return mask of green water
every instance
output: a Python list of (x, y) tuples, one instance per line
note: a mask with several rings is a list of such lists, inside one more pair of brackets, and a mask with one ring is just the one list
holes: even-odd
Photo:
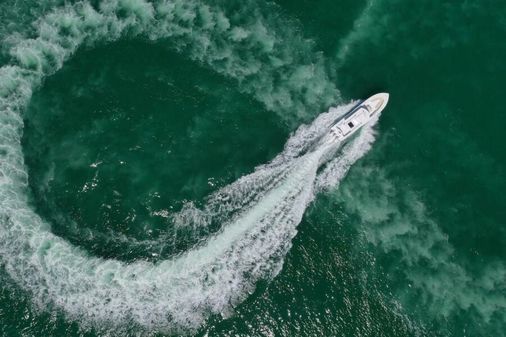
[[(58, 284), (51, 288), (49, 280), (22, 282), (10, 262), (32, 259), (50, 262), (44, 255), (55, 243), (37, 248), (36, 254), (11, 257), (3, 242), (0, 275), (0, 335), (5, 336), (195, 335), (200, 336), (505, 336), (506, 326), (506, 137), (503, 131), (506, 120), (503, 99), (506, 47), (502, 41), (506, 33), (506, 5), (496, 1), (330, 1), (246, 1), (241, 5), (227, 1), (193, 2), (186, 8), (171, 8), (175, 16), (163, 16), (160, 8), (151, 17), (144, 1), (92, 2), (90, 8), (106, 13), (111, 5), (115, 16), (131, 25), (115, 38), (113, 24), (78, 26), (62, 13), (63, 1), (36, 2), (7, 0), (0, 3), (1, 66), (22, 66), (21, 76), (32, 79), (30, 71), (41, 72), (43, 80), (20, 111), (24, 125), (21, 142), (27, 173), (27, 202), (49, 226), (52, 233), (91, 256), (131, 263), (142, 260), (155, 266), (168, 259), (175, 259), (223, 230), (221, 221), (204, 228), (180, 226), (172, 216), (189, 205), (203, 208), (211, 194), (275, 158), (297, 126), (309, 122), (330, 107), (382, 91), (390, 92), (390, 102), (375, 128), (376, 140), (365, 156), (357, 161), (338, 185), (316, 195), (299, 224), (287, 255), (272, 255), (283, 263), (279, 274), (260, 276), (228, 313), (206, 312), (204, 323), (172, 333), (127, 322), (115, 327), (113, 314), (97, 322), (83, 314), (73, 315), (51, 298), (59, 292)], [(17, 47), (30, 38), (43, 37), (54, 24), (67, 53), (60, 69), (55, 48), (40, 54)], [(156, 37), (164, 20), (174, 20), (182, 30)], [(48, 301), (40, 303), (35, 286), (45, 289)], [(2, 105), (11, 98), (0, 82)], [(1, 125), (16, 125), (5, 112)], [(0, 221), (8, 225), (11, 216), (2, 214)], [(4, 142), (13, 134), (1, 129)], [(3, 142), (0, 156), (10, 156)], [(245, 29), (226, 28), (225, 21)], [(26, 275), (40, 273), (27, 267)], [(205, 14), (204, 8), (221, 15)], [(71, 268), (69, 274), (82, 272)]]

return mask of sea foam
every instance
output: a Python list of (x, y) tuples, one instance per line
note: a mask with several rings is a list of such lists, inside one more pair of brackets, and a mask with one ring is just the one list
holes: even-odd
[(338, 98), (339, 94), (327, 76), (322, 58), (313, 52), (307, 42), (293, 33), (286, 24), (273, 25), (273, 18), (249, 1), (231, 13), (196, 1), (175, 1), (109, 0), (95, 7), (84, 1), (57, 9), (37, 20), (35, 36), (29, 39), (16, 36), (9, 40), (11, 63), (0, 69), (0, 255), (4, 267), (12, 279), (29, 292), (38, 307), (55, 306), (83, 325), (120, 330), (130, 322), (144, 329), (183, 333), (197, 328), (212, 314), (227, 316), (254, 288), (258, 280), (273, 278), (279, 271), (305, 209), (314, 197), (315, 186), (324, 186), (332, 172), (340, 172), (335, 181), (340, 180), (352, 163), (369, 149), (373, 136), (370, 128), (364, 130), (351, 145), (344, 148), (339, 161), (332, 161), (323, 177), (318, 170), (336, 149), (324, 147), (314, 148), (315, 141), (327, 131), (332, 121), (349, 109), (350, 105), (335, 108), (317, 118), (311, 125), (301, 127), (289, 140), (283, 152), (270, 163), (256, 168), (254, 172), (211, 195), (202, 210), (186, 206), (175, 219), (183, 226), (198, 221), (198, 226), (205, 227), (212, 221), (222, 221), (221, 229), (201, 244), (174, 258), (154, 263), (139, 261), (129, 263), (92, 256), (52, 233), (49, 226), (31, 208), (28, 201), (28, 179), (20, 140), (23, 129), (22, 113), (32, 94), (46, 77), (58, 71), (69, 58), (81, 48), (133, 37), (167, 41), (168, 46), (236, 81), (241, 91), (250, 94), (287, 121), (309, 118), (308, 110)]

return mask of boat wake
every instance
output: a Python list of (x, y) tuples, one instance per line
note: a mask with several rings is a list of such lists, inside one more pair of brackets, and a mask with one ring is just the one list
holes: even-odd
[[(279, 112), (290, 111), (300, 117), (321, 98), (325, 103), (339, 94), (326, 75), (321, 61), (299, 53), (307, 49), (305, 40), (294, 36), (297, 53), (285, 49), (278, 36), (268, 31), (269, 19), (258, 14), (251, 22), (196, 2), (182, 1), (148, 3), (142, 0), (122, 1), (103, 1), (98, 9), (83, 1), (50, 12), (36, 22), (37, 31), (34, 39), (9, 40), (12, 63), (0, 68), (0, 255), (2, 267), (17, 284), (30, 293), (36, 306), (43, 308), (53, 306), (60, 309), (71, 319), (78, 320), (82, 325), (118, 331), (131, 322), (142, 329), (184, 333), (196, 329), (212, 314), (229, 315), (235, 306), (251, 293), (259, 279), (270, 279), (278, 273), (306, 208), (316, 193), (338, 183), (353, 163), (368, 151), (375, 136), (369, 124), (353, 141), (341, 148), (339, 144), (317, 145), (334, 121), (352, 107), (353, 103), (335, 108), (321, 115), (310, 124), (301, 126), (288, 141), (283, 151), (269, 163), (256, 168), (254, 172), (212, 194), (200, 210), (190, 204), (172, 218), (175, 224), (204, 230), (212, 224), (219, 223), (219, 230), (195, 247), (170, 259), (157, 262), (137, 261), (130, 263), (96, 257), (53, 234), (50, 226), (34, 211), (29, 202), (28, 176), (22, 153), (23, 112), (34, 90), (40, 85), (45, 77), (59, 70), (65, 61), (81, 47), (132, 36), (143, 36), (153, 40), (170, 38), (174, 48), (189, 54), (190, 58), (206, 64), (214, 70), (238, 81), (240, 90), (251, 94), (268, 108)], [(258, 58), (248, 52), (254, 50)]]
[[(176, 257), (156, 263), (141, 261), (130, 263), (94, 257), (51, 233), (48, 226), (29, 206), (25, 197), (19, 195), (8, 183), (14, 175), (24, 176), (22, 171), (3, 171), (2, 199), (2, 213), (0, 241), (0, 251), (5, 268), (14, 280), (32, 293), (35, 302), (40, 306), (55, 305), (61, 308), (72, 318), (94, 325), (120, 327), (131, 321), (143, 328), (174, 332), (188, 331), (199, 327), (210, 314), (219, 314), (226, 316), (232, 312), (233, 307), (251, 293), (259, 279), (270, 279), (279, 272), (307, 205), (313, 200), (315, 192), (339, 181), (354, 161), (367, 152), (374, 137), (370, 125), (354, 140), (340, 149), (338, 144), (324, 145), (313, 148), (315, 142), (328, 131), (333, 121), (350, 108), (351, 104), (332, 109), (321, 115), (310, 126), (302, 126), (289, 140), (283, 152), (268, 164), (260, 166), (252, 173), (211, 195), (204, 209), (185, 208), (176, 216), (181, 226), (206, 226), (213, 222), (222, 221), (221, 229), (203, 243)], [(339, 149), (340, 153), (334, 160), (330, 158)]]

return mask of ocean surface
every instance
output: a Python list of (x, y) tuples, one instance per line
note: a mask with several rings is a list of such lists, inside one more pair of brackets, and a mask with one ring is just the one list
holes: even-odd
[[(506, 85), (506, 1), (294, 0), (263, 1), (139, 0), (0, 0), (0, 336), (460, 336), (506, 336)], [(321, 142), (333, 121), (362, 99), (378, 92), (390, 92), (390, 102), (381, 115), (347, 144), (327, 145)]]

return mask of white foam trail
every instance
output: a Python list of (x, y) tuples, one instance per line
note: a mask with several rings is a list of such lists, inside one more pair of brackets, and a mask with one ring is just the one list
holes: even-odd
[[(312, 200), (317, 171), (325, 154), (333, 149), (321, 148), (294, 158), (289, 158), (294, 149), (290, 144), (298, 143), (300, 150), (308, 145), (302, 141), (310, 133), (299, 131), (288, 143), (287, 148), (269, 165), (260, 166), (255, 172), (222, 189), (210, 198), (206, 211), (212, 209), (224, 195), (234, 196), (241, 208), (218, 233), (210, 238), (206, 243), (175, 258), (158, 263), (139, 261), (130, 264), (92, 257), (50, 232), (47, 225), (31, 209), (17, 187), (10, 185), (11, 189), (2, 189), (3, 202), (11, 207), (2, 209), (0, 249), (5, 268), (16, 281), (32, 293), (35, 301), (42, 306), (53, 303), (62, 308), (72, 318), (95, 324), (118, 325), (134, 322), (145, 328), (172, 331), (181, 331), (199, 327), (210, 313), (226, 315), (231, 312), (234, 305), (246, 297), (260, 278), (271, 278), (277, 274), (307, 205)], [(367, 151), (368, 146), (352, 147), (343, 153), (340, 169), (345, 172), (356, 158)], [(347, 109), (347, 107), (319, 117), (315, 124), (322, 126)], [(234, 205), (214, 212), (211, 216), (227, 214), (238, 207)], [(369, 137), (369, 130), (365, 130), (353, 143), (363, 144), (362, 138)], [(252, 200), (242, 203), (252, 195), (257, 196)], [(315, 130), (313, 125), (302, 130)]]
[(168, 47), (210, 67), (217, 72), (238, 81), (240, 90), (252, 95), (269, 109), (291, 122), (312, 116), (312, 110), (331, 105), (339, 98), (339, 92), (328, 77), (323, 57), (313, 51), (311, 42), (296, 34), (292, 22), (270, 12), (274, 9), (251, 0), (242, 1), (241, 6), (230, 10), (217, 4), (211, 7), (201, 1), (173, 0), (163, 0), (152, 2), (141, 0), (106, 0), (96, 9), (87, 2), (80, 2), (57, 9), (36, 22), (36, 39), (21, 39), (16, 35), (9, 37), (10, 53), (19, 70), (30, 76), (32, 84), (37, 85), (41, 78), (60, 69), (64, 61), (74, 54), (79, 47), (114, 41), (126, 37), (141, 37), (153, 40), (168, 39)]
[[(28, 201), (28, 180), (20, 141), (23, 127), (22, 112), (34, 90), (46, 76), (58, 71), (66, 60), (81, 46), (143, 34), (151, 39), (170, 38), (173, 45), (221, 73), (237, 80), (243, 91), (251, 93), (268, 107), (281, 112), (290, 109), (300, 115), (319, 98), (335, 96), (334, 88), (327, 79), (322, 65), (284, 48), (279, 37), (268, 28), (268, 19), (261, 15), (245, 22), (227, 17), (225, 12), (196, 2), (179, 1), (150, 3), (139, 0), (112, 0), (102, 2), (98, 11), (85, 1), (56, 10), (37, 22), (37, 38), (16, 42), (11, 50), (13, 65), (0, 68), (0, 253), (4, 268), (17, 283), (32, 294), (34, 302), (42, 308), (52, 304), (59, 307), (72, 319), (99, 327), (112, 327), (117, 331), (130, 321), (143, 328), (174, 332), (184, 332), (199, 327), (210, 314), (228, 315), (234, 306), (249, 294), (259, 279), (273, 277), (278, 273), (305, 209), (314, 196), (315, 180), (322, 187), (336, 169), (339, 173), (338, 181), (353, 162), (368, 150), (369, 144), (363, 137), (371, 137), (370, 129), (364, 130), (342, 154), (339, 162), (334, 161), (325, 175), (317, 177), (317, 171), (334, 149), (318, 148), (308, 152), (334, 119), (350, 107), (345, 106), (321, 115), (313, 124), (301, 128), (290, 138), (284, 151), (270, 163), (212, 195), (204, 209), (198, 212), (190, 207), (180, 213), (178, 220), (183, 224), (196, 218), (204, 227), (212, 221), (224, 221), (220, 231), (199, 246), (172, 259), (154, 263), (139, 261), (128, 263), (94, 257), (51, 233), (50, 228), (31, 208)], [(261, 57), (255, 58), (251, 50)]]

